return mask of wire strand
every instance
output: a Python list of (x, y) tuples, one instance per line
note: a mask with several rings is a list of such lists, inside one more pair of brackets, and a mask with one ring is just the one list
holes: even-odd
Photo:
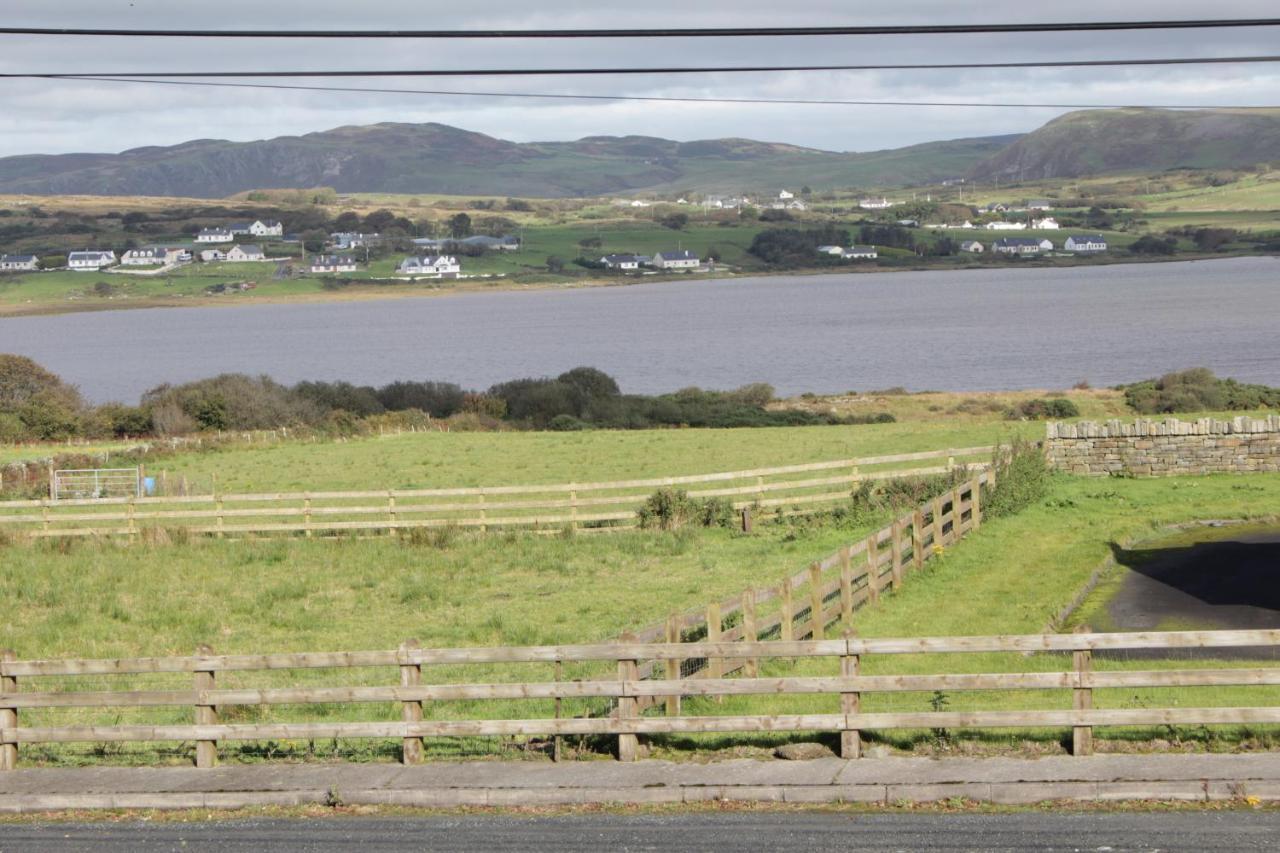
[(362, 30), (326, 30), (126, 29), (71, 27), (0, 27), (0, 35), (124, 37), (137, 38), (226, 38), (407, 39), (578, 39), (591, 38), (618, 39), (784, 37), (853, 35), (936, 35), (1002, 33), (1088, 32), (1130, 30), (1211, 29), (1280, 26), (1280, 18), (1245, 18), (1239, 19), (1138, 20), (1134, 21), (1038, 22), (993, 24), (877, 25), (850, 25), (799, 27), (765, 27), (581, 29)]

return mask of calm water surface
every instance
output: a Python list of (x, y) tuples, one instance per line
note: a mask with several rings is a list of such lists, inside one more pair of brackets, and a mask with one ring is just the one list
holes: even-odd
[(0, 320), (0, 351), (27, 354), (78, 385), (92, 398), (134, 400), (145, 388), (231, 371), (268, 374), (285, 383), (310, 378), (380, 384), (396, 379), (438, 379), (478, 389), (517, 376), (553, 374), (577, 365), (594, 365), (617, 377), (627, 392), (666, 391), (693, 384), (719, 389), (764, 380), (786, 393), (864, 390), (899, 385), (912, 389), (979, 390), (1068, 386), (1082, 379), (1103, 386), (1200, 364), (1242, 380), (1280, 384), (1280, 258), (1249, 259), (1069, 268), (880, 273), (659, 283), (607, 288), (465, 294), (449, 297), (302, 305), (264, 305), (210, 309), (151, 309)]

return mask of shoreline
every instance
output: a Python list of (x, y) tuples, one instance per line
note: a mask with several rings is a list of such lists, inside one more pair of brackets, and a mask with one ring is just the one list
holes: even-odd
[(520, 283), (510, 280), (485, 279), (486, 284), (469, 284), (448, 287), (407, 285), (353, 284), (341, 290), (277, 296), (254, 296), (240, 299), (218, 296), (179, 298), (139, 298), (126, 304), (81, 302), (76, 303), (0, 304), (0, 320), (44, 316), (151, 309), (244, 307), (289, 304), (326, 304), (442, 297), (480, 293), (583, 289), (683, 282), (688, 283), (739, 278), (798, 277), (913, 272), (959, 272), (1014, 268), (1062, 269), (1129, 264), (1155, 264), (1254, 258), (1276, 258), (1280, 256), (1254, 253), (1202, 254), (1165, 257), (1132, 257), (1118, 256), (1066, 263), (1037, 261), (1031, 259), (969, 262), (962, 265), (923, 263), (899, 266), (832, 269), (827, 267), (702, 274), (694, 278), (687, 274), (612, 278), (584, 278), (553, 282)]

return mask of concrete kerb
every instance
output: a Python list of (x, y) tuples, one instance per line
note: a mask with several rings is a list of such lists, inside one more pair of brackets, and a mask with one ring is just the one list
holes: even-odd
[(790, 762), (742, 759), (701, 765), (644, 760), (630, 765), (591, 762), (547, 765), (524, 762), (476, 762), (405, 767), (394, 765), (307, 765), (223, 767), (213, 771), (190, 768), (94, 768), (17, 770), (0, 776), (0, 813), (137, 809), (216, 809), (323, 804), (384, 805), (426, 808), (673, 804), (719, 801), (770, 803), (863, 803), (889, 805), (957, 799), (1000, 804), (1025, 804), (1050, 801), (1178, 800), (1183, 801), (1280, 800), (1280, 753), (1230, 755), (1100, 755), (1088, 757), (953, 759), (900, 758), (847, 760), (833, 758)]

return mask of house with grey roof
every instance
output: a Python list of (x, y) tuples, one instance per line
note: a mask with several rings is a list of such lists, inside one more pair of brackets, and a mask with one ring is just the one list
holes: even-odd
[(600, 263), (604, 264), (607, 268), (615, 270), (638, 270), (640, 263), (639, 258), (633, 254), (609, 254), (600, 258)]
[(311, 272), (317, 274), (354, 271), (358, 268), (354, 257), (347, 255), (317, 255), (312, 257), (309, 268)]
[(1026, 237), (1007, 237), (998, 239), (992, 243), (992, 253), (1020, 256), (1035, 255), (1047, 251), (1051, 251), (1054, 247), (1051, 240)]
[(13, 271), (36, 270), (39, 262), (38, 257), (34, 255), (12, 254), (0, 254), (0, 271)]
[(1099, 233), (1089, 235), (1069, 235), (1063, 245), (1064, 251), (1079, 253), (1092, 253), (1105, 252), (1108, 247), (1105, 237)]
[(225, 260), (229, 262), (244, 262), (265, 261), (265, 254), (261, 246), (254, 244), (239, 244), (226, 251)]
[(699, 256), (689, 250), (681, 249), (676, 251), (656, 252), (649, 263), (653, 268), (668, 270), (692, 269), (702, 265)]
[(450, 255), (426, 255), (424, 256), (413, 256), (404, 258), (398, 267), (398, 273), (409, 275), (421, 275), (445, 278), (456, 278), (460, 273), (461, 266), (456, 256)]
[(83, 250), (70, 252), (68, 256), (68, 269), (75, 271), (96, 271), (116, 263), (117, 258), (113, 250)]
[(234, 234), (229, 228), (219, 227), (207, 227), (202, 229), (195, 235), (195, 242), (200, 243), (228, 243), (234, 241)]

